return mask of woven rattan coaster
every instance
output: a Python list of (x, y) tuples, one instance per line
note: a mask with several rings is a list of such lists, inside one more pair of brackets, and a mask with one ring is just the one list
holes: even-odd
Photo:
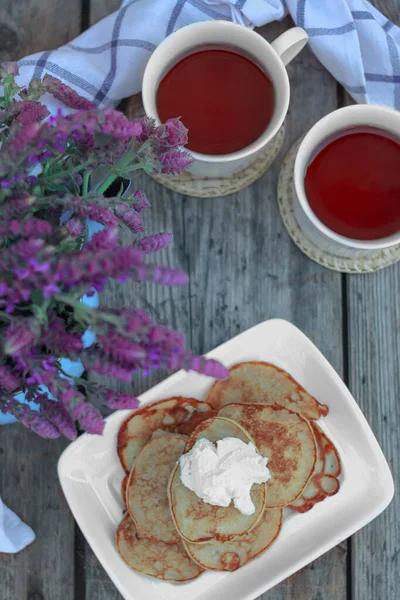
[(264, 152), (253, 164), (234, 175), (226, 178), (215, 178), (197, 177), (186, 171), (179, 176), (151, 175), (154, 179), (166, 187), (181, 194), (201, 198), (212, 198), (225, 196), (239, 191), (250, 185), (262, 176), (270, 167), (280, 151), (283, 141), (285, 133), (285, 124), (283, 124), (279, 131), (271, 141)]
[(322, 250), (308, 239), (300, 228), (295, 218), (293, 208), (293, 178), (294, 164), (297, 151), (302, 139), (299, 139), (292, 147), (285, 158), (280, 172), (278, 186), (278, 201), (280, 213), (284, 224), (290, 236), (299, 249), (312, 260), (331, 270), (347, 273), (364, 273), (373, 272), (394, 264), (400, 260), (400, 244), (381, 252), (367, 257), (345, 258), (339, 257)]

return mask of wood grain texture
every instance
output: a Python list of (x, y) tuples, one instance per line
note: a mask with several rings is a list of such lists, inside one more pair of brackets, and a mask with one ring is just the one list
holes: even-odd
[(89, 16), (91, 25), (97, 22), (105, 17), (119, 8), (121, 4), (121, 0), (87, 0), (89, 7)]
[[(348, 281), (349, 387), (364, 413), (382, 448), (391, 468), (397, 491), (400, 485), (400, 374), (400, 305), (398, 299), (398, 292), (400, 288), (400, 265), (398, 264), (375, 274), (350, 277)], [(374, 600), (378, 598), (396, 600), (399, 596), (400, 548), (400, 497), (396, 494), (388, 510), (352, 537), (352, 600)]]
[[(157, 222), (161, 225), (170, 218), (174, 233), (179, 235), (183, 250), (173, 263), (185, 265), (187, 258), (190, 277), (189, 296), (181, 297), (181, 307), (177, 306), (180, 316), (171, 313), (167, 322), (185, 332), (189, 331), (192, 350), (202, 353), (230, 338), (237, 333), (267, 318), (278, 316), (291, 320), (305, 331), (319, 346), (338, 371), (342, 372), (342, 331), (337, 325), (341, 322), (341, 277), (310, 262), (293, 246), (281, 222), (276, 203), (276, 184), (280, 163), (278, 159), (270, 172), (256, 184), (239, 194), (214, 200), (185, 199), (148, 180), (145, 185), (153, 206), (150, 218), (154, 229)], [(336, 83), (307, 50), (289, 68), (292, 85), (292, 99), (285, 150), (318, 119), (336, 107)], [(346, 596), (346, 544), (343, 544), (264, 596), (264, 600), (308, 600), (318, 593), (318, 600), (343, 600)], [(85, 565), (87, 598), (109, 598), (110, 589), (94, 556), (87, 547)], [(126, 283), (122, 288), (108, 287), (103, 296), (104, 302), (115, 303), (137, 301), (135, 286)], [(147, 286), (147, 299), (155, 306), (165, 306), (165, 289)], [(270, 41), (289, 26), (288, 22), (264, 27), (263, 32)]]
[(373, 5), (385, 15), (389, 19), (397, 25), (400, 25), (400, 5), (399, 0), (370, 0), (372, 5)]
[(348, 599), (346, 586), (347, 586), (345, 566), (347, 554), (347, 542), (343, 542), (328, 553), (321, 557), (286, 580), (270, 591), (261, 596), (256, 600), (335, 600)]
[[(8, 505), (35, 530), (37, 539), (31, 546), (15, 556), (2, 556), (0, 560), (0, 600), (74, 600), (74, 553), (75, 527), (73, 518), (63, 496), (57, 477), (57, 462), (60, 452), (66, 446), (64, 442), (45, 441), (18, 424), (0, 428), (0, 494)], [(14, 60), (28, 54), (57, 47), (80, 33), (81, 0), (71, 0), (67, 3), (62, 0), (29, 0), (22, 2), (3, 0), (0, 4), (0, 60)]]
[[(122, 597), (108, 576), (90, 547), (81, 534), (78, 534), (78, 541), (80, 552), (78, 559), (78, 568), (81, 574), (80, 580), (78, 585), (79, 591), (75, 600), (120, 600)], [(101, 304), (114, 307), (136, 304), (140, 286), (133, 286), (128, 283), (123, 286), (111, 282), (101, 295)], [(91, 26), (117, 9), (121, 4), (120, 0), (86, 0), (86, 16)], [(138, 382), (137, 387), (113, 380), (107, 380), (99, 376), (95, 378), (116, 390), (137, 393), (144, 390), (147, 386)], [(149, 211), (144, 220), (155, 227), (154, 216)], [(124, 243), (129, 243), (130, 237), (127, 233)], [(151, 290), (144, 290), (145, 284), (139, 294), (144, 296), (143, 292)], [(166, 218), (170, 217), (173, 221), (171, 211)], [(149, 378), (148, 387), (151, 387), (151, 379)], [(95, 398), (91, 398), (91, 402), (95, 402)], [(150, 199), (150, 190), (147, 191)], [(172, 223), (168, 223), (171, 227), (172, 232)], [(168, 301), (164, 304), (168, 307)], [(138, 183), (138, 187), (143, 184)]]
[(0, 555), (0, 600), (74, 600), (74, 521), (65, 500), (57, 479), (57, 462), (60, 452), (67, 444), (63, 441), (45, 441), (18, 424), (0, 427), (0, 494), (6, 504), (16, 512), (35, 531), (37, 538), (33, 544), (16, 555)]
[(81, 11), (81, 0), (38, 0), (26, 0), (22, 1), (8, 0), (1, 0), (0, 5), (0, 61), (16, 60), (33, 53), (44, 50), (51, 50), (69, 41), (80, 33)]
[[(203, 353), (238, 333), (268, 318), (279, 317), (288, 319), (301, 328), (322, 350), (338, 371), (342, 373), (342, 334), (340, 325), (342, 316), (341, 276), (317, 265), (301, 254), (290, 240), (280, 219), (276, 198), (276, 186), (281, 160), (277, 159), (269, 172), (253, 185), (237, 194), (214, 200), (184, 199), (185, 230), (185, 246), (189, 261), (191, 313), (191, 344), (193, 351)], [(287, 121), (287, 134), (282, 155), (300, 135), (325, 114), (336, 108), (336, 83), (307, 50), (300, 55), (289, 68), (292, 90), (291, 106)], [(346, 596), (346, 544), (340, 549), (335, 549), (293, 577), (262, 596), (263, 600), (309, 600), (317, 597), (321, 600), (343, 600)], [(291, 24), (288, 20), (281, 24), (272, 24), (261, 30), (269, 42)]]
[[(115, 307), (136, 306), (150, 313), (157, 322), (173, 327), (189, 336), (190, 326), (189, 303), (189, 286), (170, 288), (153, 284), (128, 282), (123, 285), (110, 283), (101, 295), (101, 305)], [(152, 256), (149, 261), (179, 268), (187, 272), (187, 259), (184, 249), (184, 236), (182, 202), (172, 193), (158, 185), (150, 178), (139, 177), (135, 181), (135, 187), (144, 188), (153, 208), (142, 213), (147, 234), (161, 231), (174, 232), (174, 240), (168, 248)], [(84, 554), (83, 564), (85, 593), (84, 600), (117, 600), (121, 597), (88, 545), (83, 541), (82, 546)], [(169, 373), (160, 370), (151, 374), (147, 379), (141, 376), (136, 377), (133, 385), (129, 385), (107, 379), (104, 383), (110, 387), (139, 394), (165, 378)], [(128, 243), (129, 233), (123, 243)]]
[[(398, 299), (398, 292), (400, 284), (400, 263), (375, 274), (351, 276), (347, 278), (347, 292), (349, 376), (349, 387), (364, 413), (381, 446), (390, 466), (395, 482), (395, 491), (400, 487), (400, 404), (400, 305)], [(400, 548), (400, 498), (397, 493), (388, 509), (370, 524), (353, 536), (351, 540), (351, 600), (372, 600), (379, 599), (396, 600), (399, 596)], [(372, 0), (372, 4), (396, 24), (400, 26), (400, 2), (396, 0)], [(346, 95), (344, 104), (354, 104), (352, 100)]]

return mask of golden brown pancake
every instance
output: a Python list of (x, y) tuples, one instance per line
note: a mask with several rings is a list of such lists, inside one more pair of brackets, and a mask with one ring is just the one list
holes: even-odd
[(189, 557), (181, 542), (172, 545), (157, 541), (137, 537), (135, 525), (127, 512), (117, 530), (116, 539), (117, 549), (120, 555), (129, 567), (143, 574), (163, 580), (181, 582), (192, 580), (202, 573), (202, 569), (193, 561)]
[(336, 448), (332, 442), (317, 424), (315, 424), (315, 429), (320, 433), (324, 447), (325, 458), (324, 473), (331, 476), (338, 477), (341, 472), (341, 463), (340, 458), (338, 452)]
[(200, 566), (205, 569), (218, 570), (233, 571), (241, 567), (261, 554), (275, 541), (280, 531), (282, 519), (282, 509), (266, 509), (261, 520), (255, 528), (249, 533), (230, 541), (226, 542), (211, 541), (204, 544), (195, 544), (183, 541), (185, 547), (190, 557)]
[(217, 410), (226, 404), (237, 403), (265, 404), (269, 405), (278, 404), (294, 412), (299, 413), (308, 419), (317, 419), (322, 415), (328, 414), (328, 407), (320, 403), (313, 397), (285, 371), (272, 364), (264, 362), (245, 362), (233, 366), (230, 370), (230, 377), (225, 380), (216, 382), (211, 389), (207, 397), (206, 401)]
[(137, 536), (169, 543), (176, 543), (180, 538), (175, 528), (170, 511), (167, 492), (167, 486), (172, 471), (184, 450), (186, 440), (186, 436), (166, 433), (165, 435), (150, 440), (144, 447), (139, 454), (129, 477), (126, 496), (128, 510), (135, 523), (137, 531)]
[[(195, 543), (202, 543), (213, 540), (226, 542), (251, 531), (261, 519), (265, 508), (265, 484), (254, 484), (251, 491), (251, 497), (256, 509), (253, 515), (248, 516), (244, 515), (231, 504), (229, 507), (216, 506), (206, 503), (193, 492), (183, 485), (180, 478), (181, 469), (179, 462), (172, 473), (169, 484), (168, 493), (170, 506), (175, 525), (181, 537), (187, 541)], [(247, 443), (253, 440), (239, 424), (229, 419), (215, 417), (205, 421), (199, 425), (187, 441), (184, 452), (188, 452), (199, 438), (204, 438), (214, 442), (227, 437), (233, 437), (238, 438)]]
[(127, 504), (126, 499), (126, 493), (129, 476), (130, 475), (126, 475), (123, 479), (121, 483), (121, 494), (124, 506), (126, 507)]
[(315, 423), (311, 423), (313, 429), (317, 447), (317, 458), (313, 474), (304, 490), (299, 498), (287, 507), (299, 512), (307, 512), (317, 503), (322, 501), (327, 497), (336, 494), (339, 490), (340, 485), (338, 480), (341, 470), (340, 458), (335, 447), (319, 426)]
[(236, 403), (224, 406), (219, 410), (218, 415), (232, 419), (244, 427), (254, 441), (261, 455), (268, 458), (268, 467), (271, 473), (271, 478), (267, 483), (266, 508), (283, 507), (293, 502), (302, 492), (313, 472), (316, 460), (316, 446), (312, 429), (308, 421), (299, 414), (277, 405), (247, 404)]
[(130, 473), (137, 455), (151, 437), (154, 431), (161, 429), (169, 432), (189, 435), (202, 420), (210, 417), (213, 413), (211, 407), (206, 403), (192, 398), (174, 397), (143, 406), (128, 416), (121, 425), (117, 440), (117, 451), (122, 465), (126, 473)]

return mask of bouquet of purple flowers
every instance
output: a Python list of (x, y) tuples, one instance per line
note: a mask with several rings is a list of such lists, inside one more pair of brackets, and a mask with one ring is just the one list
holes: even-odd
[[(127, 279), (144, 280), (166, 285), (185, 285), (188, 277), (180, 271), (146, 262), (146, 255), (164, 248), (173, 237), (165, 232), (143, 238), (142, 211), (151, 205), (141, 189), (122, 196), (123, 187), (109, 195), (119, 178), (130, 179), (137, 170), (177, 175), (190, 163), (190, 157), (182, 148), (187, 141), (187, 131), (179, 120), (172, 120), (158, 127), (148, 117), (130, 121), (120, 112), (109, 109), (100, 110), (55, 78), (47, 75), (42, 80), (32, 79), (28, 88), (21, 88), (14, 82), (19, 69), (15, 63), (0, 66), (0, 138), (0, 337), (1, 353), (0, 374), (0, 412), (11, 414), (42, 437), (54, 438), (63, 435), (73, 440), (77, 435), (76, 420), (81, 429), (100, 434), (105, 426), (100, 411), (87, 400), (89, 391), (111, 408), (136, 408), (137, 400), (134, 396), (115, 392), (86, 378), (72, 379), (62, 372), (61, 357), (80, 360), (89, 376), (92, 372), (130, 382), (137, 371), (147, 373), (158, 367), (191, 369), (217, 378), (227, 377), (227, 371), (218, 362), (193, 355), (185, 349), (182, 335), (162, 325), (155, 324), (149, 315), (136, 308), (93, 308), (81, 302), (82, 296), (101, 290), (110, 277), (124, 283)], [(40, 99), (47, 92), (76, 112), (51, 117)], [(107, 166), (109, 175), (94, 191), (89, 191), (90, 177), (99, 166)], [(134, 235), (131, 245), (122, 247), (119, 237), (120, 228), (128, 228)], [(87, 240), (87, 218), (100, 223), (105, 227)], [(83, 346), (82, 335), (90, 327), (97, 339), (88, 349)], [(14, 398), (17, 392), (24, 392), (26, 400), (35, 402), (36, 410)]]

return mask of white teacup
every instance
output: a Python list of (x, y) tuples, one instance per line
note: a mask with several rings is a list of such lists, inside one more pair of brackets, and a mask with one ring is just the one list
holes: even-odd
[(338, 109), (324, 117), (311, 128), (302, 141), (296, 156), (294, 168), (294, 187), (293, 194), (294, 214), (297, 222), (308, 239), (321, 249), (341, 257), (352, 257), (371, 256), (400, 243), (400, 232), (377, 240), (359, 240), (348, 238), (333, 231), (320, 221), (311, 208), (307, 199), (304, 186), (304, 179), (307, 168), (313, 158), (326, 140), (338, 133), (356, 127), (371, 127), (388, 133), (400, 140), (400, 112), (384, 106), (372, 105), (354, 105)]
[(182, 58), (189, 52), (199, 47), (219, 45), (236, 49), (253, 58), (265, 72), (273, 83), (275, 95), (275, 104), (272, 118), (263, 134), (250, 145), (236, 152), (224, 155), (208, 155), (191, 151), (194, 160), (189, 170), (195, 175), (209, 177), (228, 177), (251, 165), (265, 149), (282, 125), (287, 113), (290, 96), (290, 88), (288, 76), (285, 67), (300, 51), (307, 44), (308, 36), (303, 29), (296, 27), (285, 32), (271, 44), (258, 34), (243, 26), (226, 21), (209, 21), (189, 25), (177, 31), (163, 41), (152, 55), (146, 67), (143, 80), (142, 94), (145, 113), (160, 123), (157, 110), (157, 92), (159, 83), (166, 73)]

